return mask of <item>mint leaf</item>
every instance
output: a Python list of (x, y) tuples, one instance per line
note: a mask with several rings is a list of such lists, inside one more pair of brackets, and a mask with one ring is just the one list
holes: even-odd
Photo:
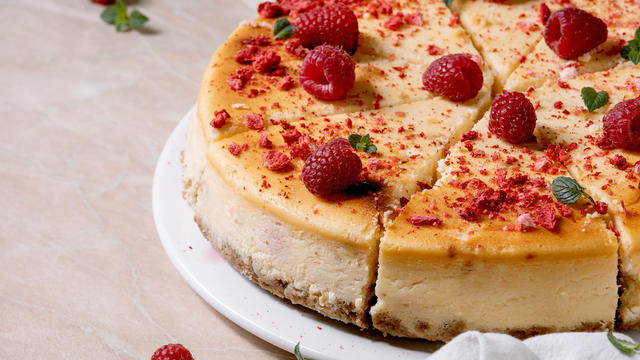
[(555, 196), (557, 200), (565, 204), (572, 204), (579, 200), (583, 195), (587, 195), (584, 192), (585, 189), (576, 181), (572, 178), (563, 176), (559, 176), (553, 180), (552, 185), (552, 194)]
[(601, 107), (607, 104), (609, 100), (609, 94), (605, 91), (596, 92), (592, 87), (584, 87), (581, 91), (583, 100), (589, 112), (592, 112)]
[(277, 19), (274, 23), (273, 28), (273, 32), (274, 38), (279, 39), (286, 39), (290, 37), (294, 34), (295, 30), (294, 26), (289, 22), (287, 18), (282, 17)]
[(146, 16), (137, 10), (133, 10), (130, 16), (129, 26), (133, 29), (136, 29), (140, 27), (149, 20)]
[(450, 6), (453, 1), (454, 0), (443, 0), (443, 1), (447, 7), (451, 7)]
[(117, 17), (117, 14), (116, 9), (114, 5), (110, 6), (108, 6), (100, 15), (102, 20), (108, 24), (113, 25), (115, 25)]
[(358, 134), (351, 134), (348, 136), (348, 140), (352, 148), (356, 150), (362, 150), (367, 153), (372, 154), (377, 152), (377, 147), (371, 143), (371, 139), (369, 134), (362, 136)]
[(296, 360), (305, 360), (300, 351), (299, 347), (300, 343), (298, 342), (294, 348), (294, 353), (296, 357)]
[(608, 331), (607, 336), (608, 339), (617, 349), (626, 354), (630, 354), (640, 349), (640, 344), (637, 344), (634, 342), (618, 338), (613, 335), (612, 331)]
[(138, 29), (150, 19), (137, 10), (133, 10), (129, 15), (127, 11), (127, 5), (121, 0), (116, 0), (115, 4), (106, 8), (101, 14), (102, 20), (108, 24), (115, 25), (117, 31), (122, 31), (130, 29)]
[(635, 33), (635, 38), (629, 41), (625, 47), (621, 51), (620, 55), (625, 59), (632, 61), (636, 65), (640, 63), (640, 26)]

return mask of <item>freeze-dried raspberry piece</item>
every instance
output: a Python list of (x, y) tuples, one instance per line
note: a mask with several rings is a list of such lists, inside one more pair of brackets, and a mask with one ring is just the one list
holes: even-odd
[(289, 75), (285, 75), (277, 84), (277, 88), (280, 90), (286, 91), (290, 89), (294, 86), (294, 82), (292, 77)]
[(287, 40), (284, 44), (285, 51), (286, 51), (291, 54), (298, 57), (303, 58), (308, 54), (310, 50), (302, 46), (302, 42), (301, 40), (296, 38), (294, 38)]
[(295, 22), (295, 31), (303, 46), (312, 49), (317, 46), (325, 44), (340, 47), (352, 55), (356, 51), (359, 32), (357, 18), (353, 11), (345, 4), (339, 2), (315, 9), (301, 15)]
[(402, 25), (404, 21), (403, 20), (403, 15), (402, 13), (398, 13), (389, 17), (389, 18), (383, 25), (384, 27), (394, 31), (398, 30)]
[(255, 113), (250, 113), (245, 115), (245, 119), (244, 123), (247, 128), (258, 131), (260, 131), (264, 129), (264, 121), (263, 117), (259, 114)]
[(276, 54), (275, 50), (270, 49), (262, 51), (255, 55), (252, 65), (255, 71), (262, 74), (272, 72), (277, 66), (281, 60), (280, 56)]
[(285, 10), (281, 6), (277, 4), (272, 2), (267, 1), (259, 4), (257, 10), (260, 17), (267, 18), (276, 18), (281, 16), (286, 15)]
[(554, 12), (549, 18), (546, 24), (544, 35), (545, 41), (550, 48), (561, 58), (566, 59), (575, 59), (595, 48), (599, 45), (606, 41), (608, 34), (607, 26), (605, 22), (586, 11), (573, 7), (569, 7)]
[(355, 65), (351, 58), (344, 50), (327, 45), (315, 47), (305, 58), (299, 73), (299, 80), (301, 85), (307, 92), (316, 97), (323, 100), (337, 100), (345, 98), (348, 92), (353, 86), (355, 82)]
[(483, 81), (483, 74), (478, 64), (465, 54), (454, 54), (441, 57), (430, 64), (423, 75), (422, 81), (426, 89), (431, 91), (438, 95), (442, 95), (453, 101), (461, 102), (475, 97), (482, 87)]
[(442, 220), (436, 216), (430, 215), (421, 215), (417, 216), (411, 216), (406, 219), (410, 224), (417, 226), (434, 226), (436, 227), (441, 225), (442, 224)]
[(213, 127), (218, 129), (222, 127), (226, 122), (226, 120), (230, 118), (230, 116), (227, 111), (225, 109), (218, 111), (214, 111), (214, 117), (209, 124)]
[(275, 171), (283, 171), (288, 169), (290, 164), (290, 158), (285, 154), (278, 151), (273, 150), (269, 150), (262, 154), (263, 165), (269, 169)]
[(238, 91), (244, 88), (253, 75), (253, 68), (249, 66), (243, 67), (237, 69), (230, 77), (227, 81), (228, 84), (232, 90)]
[(335, 138), (320, 147), (310, 156), (306, 160), (302, 172), (302, 178), (305, 185), (311, 193), (322, 196), (341, 191), (353, 184), (358, 180), (362, 168), (362, 164), (360, 158), (353, 151), (348, 141), (343, 138)]
[(461, 141), (468, 141), (476, 139), (479, 137), (479, 133), (476, 131), (471, 130), (464, 133), (463, 134), (461, 138)]
[(239, 144), (235, 142), (231, 142), (228, 146), (228, 150), (233, 156), (237, 156), (241, 153), (242, 149), (242, 148)]
[(290, 130), (282, 134), (282, 136), (285, 142), (289, 145), (290, 145), (298, 141), (298, 140), (302, 134), (297, 130), (293, 129), (295, 130)]
[(534, 131), (536, 124), (536, 116), (534, 108), (530, 101), (526, 98), (524, 94), (517, 92), (503, 92), (493, 100), (490, 112), (489, 130), (504, 140), (516, 144), (523, 143), (532, 140)]
[(608, 205), (605, 203), (600, 201), (596, 201), (593, 205), (593, 207), (598, 213), (603, 215), (607, 213), (608, 211)]
[(272, 143), (270, 139), (269, 141), (268, 135), (266, 133), (262, 133), (260, 137), (258, 143), (259, 147), (264, 148), (270, 148), (272, 147)]
[(235, 61), (241, 64), (249, 64), (253, 62), (257, 53), (258, 53), (259, 49), (257, 46), (253, 45), (248, 45), (248, 46), (238, 51), (235, 56)]
[(536, 224), (549, 230), (553, 230), (556, 227), (557, 219), (554, 207), (550, 205), (545, 205), (543, 206), (538, 206), (535, 210), (535, 222)]
[(521, 232), (525, 232), (529, 229), (532, 229), (536, 227), (536, 225), (533, 219), (529, 213), (521, 213), (516, 220), (516, 222), (515, 226), (516, 230)]
[(404, 19), (405, 23), (411, 25), (421, 26), (424, 24), (423, 17), (422, 13), (418, 12), (414, 12), (416, 13), (407, 14)]
[(629, 165), (626, 158), (619, 154), (617, 154), (612, 157), (608, 158), (608, 162), (615, 166), (617, 169), (622, 170), (626, 169)]
[(609, 144), (611, 148), (623, 148), (631, 150), (640, 149), (640, 98), (623, 101), (617, 104), (606, 113), (603, 119), (603, 139)]

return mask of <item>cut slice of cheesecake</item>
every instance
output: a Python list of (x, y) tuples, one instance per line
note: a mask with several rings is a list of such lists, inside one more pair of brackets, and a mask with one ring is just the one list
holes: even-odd
[(573, 4), (606, 22), (608, 29), (608, 40), (596, 48), (574, 60), (564, 60), (557, 56), (546, 43), (544, 39), (540, 40), (533, 51), (527, 56), (525, 61), (516, 69), (506, 82), (505, 89), (512, 91), (525, 91), (531, 87), (536, 88), (549, 81), (562, 81), (576, 77), (582, 74), (608, 70), (625, 61), (619, 54), (627, 40), (633, 39), (635, 30), (640, 26), (640, 3), (634, 3), (624, 0), (598, 1), (588, 0), (574, 0)]
[[(454, 0), (451, 5), (451, 10), (458, 14), (461, 23), (470, 35), (475, 45), (495, 75), (494, 92), (499, 93), (503, 88), (509, 76), (519, 64), (523, 62), (542, 37), (541, 31), (544, 27), (540, 19), (540, 6), (546, 1), (538, 0), (529, 1), (509, 0), (503, 1), (481, 0)], [(552, 10), (562, 7), (559, 1), (547, 1), (546, 3)]]
[[(606, 150), (598, 147), (598, 139), (602, 137), (602, 120), (605, 113), (616, 104), (624, 100), (640, 96), (640, 74), (639, 67), (626, 63), (611, 70), (594, 74), (585, 74), (574, 79), (569, 79), (562, 87), (553, 82), (531, 92), (531, 98), (539, 101), (538, 118), (538, 126), (542, 139), (553, 144), (563, 144), (568, 147), (566, 166), (572, 175), (594, 198), (606, 202), (613, 221), (609, 226), (620, 234), (620, 271), (622, 286), (618, 315), (619, 327), (623, 329), (632, 329), (640, 327), (640, 156), (638, 152), (619, 149)], [(588, 86), (608, 92), (610, 99), (607, 105), (591, 113), (586, 110), (581, 95), (581, 89)]]
[[(422, 74), (430, 63), (441, 56), (453, 53), (464, 53), (481, 63), (480, 57), (464, 30), (458, 23), (449, 21), (452, 15), (440, 0), (430, 0), (422, 2), (404, 1), (382, 6), (375, 2), (365, 2), (352, 5), (360, 25), (360, 45), (352, 58), (356, 66), (356, 82), (345, 100), (331, 102), (319, 100), (308, 94), (299, 84), (298, 73), (306, 50), (291, 45), (295, 42), (295, 35), (287, 41), (272, 39), (272, 19), (259, 19), (239, 26), (215, 53), (203, 77), (198, 97), (198, 113), (203, 125), (203, 130), (210, 141), (232, 135), (247, 129), (244, 117), (249, 114), (260, 114), (265, 121), (264, 127), (270, 126), (269, 119), (292, 121), (303, 116), (323, 116), (376, 109), (383, 107), (431, 99), (434, 95), (422, 87)], [(482, 65), (484, 76), (484, 87), (475, 99), (469, 100), (467, 104), (476, 103), (480, 109), (490, 100), (493, 77), (487, 67)], [(208, 126), (216, 112), (225, 110), (230, 116), (221, 127), (215, 128)], [(397, 29), (393, 30), (385, 25), (395, 16), (401, 19)], [(278, 56), (280, 61), (266, 70), (260, 64), (275, 62)], [(264, 59), (252, 62), (255, 57)]]
[(549, 160), (537, 145), (515, 146), (489, 135), (486, 115), (464, 139), (453, 147), (440, 169), (443, 175), (433, 189), (416, 194), (402, 210), (398, 217), (386, 223), (380, 246), (378, 277), (375, 292), (377, 301), (371, 312), (374, 327), (388, 334), (446, 341), (466, 330), (508, 333), (520, 337), (556, 331), (590, 331), (611, 329), (614, 323), (617, 300), (617, 243), (614, 234), (606, 228), (606, 222), (583, 201), (569, 207), (555, 202), (549, 188), (553, 179), (564, 172), (561, 167)]

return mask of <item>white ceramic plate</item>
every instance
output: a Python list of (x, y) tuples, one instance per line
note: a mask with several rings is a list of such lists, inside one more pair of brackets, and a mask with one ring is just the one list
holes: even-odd
[(196, 292), (218, 311), (238, 325), (259, 337), (291, 353), (296, 343), (300, 342), (303, 356), (315, 359), (422, 359), (438, 348), (440, 344), (426, 341), (398, 339), (360, 331), (354, 326), (348, 326), (277, 298), (246, 279), (224, 260), (201, 234), (193, 220), (193, 212), (182, 197), (182, 177), (181, 154), (184, 147), (185, 133), (193, 107), (184, 117), (170, 136), (159, 158), (154, 175), (152, 200), (155, 222), (160, 239), (173, 264)]

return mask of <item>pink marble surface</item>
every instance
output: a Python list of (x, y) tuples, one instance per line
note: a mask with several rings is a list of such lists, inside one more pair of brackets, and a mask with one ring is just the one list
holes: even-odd
[(151, 185), (155, 162), (170, 132), (195, 100), (200, 78), (213, 51), (242, 19), (251, 18), (255, 13), (240, 1), (156, 0), (129, 1), (152, 19), (144, 32), (117, 33), (98, 18), (103, 7), (87, 1), (0, 0), (0, 207), (2, 212), (0, 231), (0, 359), (149, 359), (156, 347), (173, 341), (185, 344), (198, 359), (288, 359), (293, 357), (248, 333), (224, 318), (194, 293), (171, 264), (158, 239), (151, 214)]

